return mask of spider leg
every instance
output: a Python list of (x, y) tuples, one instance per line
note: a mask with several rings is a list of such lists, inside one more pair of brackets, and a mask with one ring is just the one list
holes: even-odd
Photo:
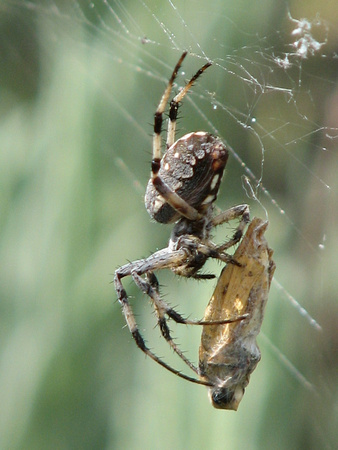
[(144, 339), (141, 334), (139, 330), (131, 307), (128, 301), (126, 292), (123, 287), (118, 275), (115, 275), (115, 286), (118, 293), (118, 299), (122, 307), (123, 312), (129, 329), (138, 347), (147, 355), (153, 360), (169, 371), (178, 376), (186, 380), (193, 382), (197, 384), (202, 384), (208, 386), (213, 386), (213, 384), (209, 382), (204, 382), (201, 380), (188, 376), (173, 368), (152, 352), (146, 344)]
[[(143, 260), (139, 260), (125, 265), (115, 271), (114, 283), (120, 305), (128, 327), (138, 347), (147, 355), (156, 362), (165, 368), (169, 371), (182, 378), (195, 383), (208, 386), (212, 386), (211, 382), (206, 382), (189, 376), (173, 368), (165, 362), (150, 350), (140, 332), (131, 306), (128, 300), (127, 294), (122, 284), (121, 279), (126, 276), (130, 275), (138, 287), (155, 301), (154, 298), (157, 289), (152, 287), (151, 283), (147, 283), (140, 275), (150, 273), (154, 268), (159, 269), (167, 267), (173, 264), (180, 264), (185, 260), (187, 256), (186, 252), (180, 250), (173, 252), (169, 252), (167, 248), (157, 252), (148, 258)], [(196, 369), (173, 343), (178, 353), (197, 374), (197, 369)], [(160, 322), (161, 331), (166, 332), (165, 326)], [(169, 328), (167, 327), (170, 339), (171, 340)], [(157, 254), (157, 258), (153, 257)]]
[(146, 344), (144, 339), (141, 334), (139, 330), (131, 307), (128, 301), (126, 292), (123, 287), (118, 277), (116, 275), (115, 282), (115, 286), (119, 296), (119, 301), (122, 306), (123, 313), (125, 317), (128, 327), (139, 349), (140, 349), (153, 360), (169, 371), (178, 376), (186, 380), (199, 384), (203, 384), (209, 386), (213, 386), (213, 384), (199, 380), (184, 374), (177, 370), (173, 368), (152, 352)]
[(181, 56), (174, 69), (170, 78), (167, 86), (163, 94), (154, 116), (154, 125), (153, 148), (153, 165), (155, 160), (159, 165), (161, 158), (161, 135), (163, 118), (163, 114), (169, 99), (172, 89), (174, 81), (181, 66), (183, 61), (187, 54), (185, 51)]
[(180, 213), (180, 215), (192, 221), (196, 221), (201, 219), (203, 217), (195, 208), (191, 206), (169, 187), (160, 177), (156, 175), (152, 180), (154, 185), (156, 189), (163, 197), (170, 206)]
[(160, 312), (162, 318), (165, 314), (177, 323), (181, 324), (190, 325), (217, 325), (236, 322), (242, 320), (247, 317), (247, 315), (237, 316), (233, 318), (216, 321), (193, 320), (185, 318), (174, 309), (170, 306), (160, 297), (159, 290), (159, 284), (156, 276), (152, 272), (148, 272), (146, 276), (149, 283), (155, 291), (157, 298), (153, 298), (156, 309), (157, 308)]
[[(218, 321), (193, 320), (185, 318), (180, 314), (160, 297), (158, 280), (153, 272), (147, 272), (146, 277), (147, 281), (143, 280), (142, 277), (134, 273), (132, 275), (136, 285), (146, 294), (152, 298), (159, 321), (165, 320), (165, 314), (177, 323), (188, 325), (218, 325), (236, 322), (246, 318), (247, 314), (228, 319), (225, 319)], [(153, 292), (148, 291), (149, 286), (152, 288)], [(162, 327), (160, 322), (159, 325), (162, 333)], [(170, 334), (170, 329), (167, 333)]]
[(171, 332), (166, 319), (165, 315), (167, 315), (178, 323), (190, 325), (217, 325), (236, 322), (245, 319), (247, 315), (238, 316), (232, 319), (225, 319), (221, 321), (202, 321), (204, 320), (195, 321), (184, 318), (172, 308), (163, 300), (161, 299), (159, 291), (159, 284), (156, 276), (151, 272), (146, 273), (146, 280), (139, 275), (133, 272), (132, 276), (136, 284), (140, 289), (144, 293), (150, 297), (154, 303), (155, 311), (158, 320), (158, 324), (162, 335), (172, 349), (188, 366), (192, 370), (198, 375), (199, 373), (197, 368), (184, 354), (175, 343), (171, 335)]
[[(153, 184), (156, 189), (170, 205), (182, 215), (188, 219), (193, 221), (201, 219), (202, 215), (198, 213), (196, 209), (192, 207), (171, 189), (158, 175), (161, 165), (162, 154), (161, 153), (161, 135), (163, 118), (163, 114), (172, 90), (172, 86), (183, 61), (188, 52), (184, 52), (177, 63), (155, 113), (154, 120), (153, 151), (153, 157), (151, 167), (151, 176)], [(171, 102), (170, 106), (168, 127), (167, 136), (167, 148), (171, 146), (175, 141), (176, 121), (179, 104), (198, 77), (212, 64), (208, 63), (196, 72), (196, 73), (185, 86), (174, 98)]]
[(240, 241), (243, 235), (244, 230), (246, 226), (250, 221), (249, 205), (244, 204), (242, 205), (238, 205), (220, 213), (211, 220), (211, 226), (215, 227), (225, 222), (241, 217), (239, 224), (233, 236), (230, 240), (223, 244), (217, 247), (218, 252), (222, 252), (230, 248), (236, 244)]
[[(178, 323), (191, 324), (208, 325), (226, 323), (244, 319), (245, 316), (219, 322), (192, 321), (184, 318), (160, 298), (159, 285), (156, 277), (151, 271), (166, 268), (171, 268), (184, 264), (188, 256), (186, 251), (182, 249), (171, 251), (168, 249), (164, 249), (155, 253), (148, 258), (139, 260), (125, 265), (115, 271), (114, 282), (119, 302), (128, 327), (138, 347), (147, 355), (156, 362), (180, 377), (198, 384), (211, 385), (210, 383), (199, 380), (184, 374), (170, 366), (150, 350), (140, 332), (131, 306), (121, 280), (127, 276), (132, 276), (135, 283), (142, 291), (151, 298), (154, 303), (160, 329), (162, 334), (173, 350), (197, 375), (198, 370), (186, 357), (173, 341), (165, 316), (166, 315)], [(141, 278), (144, 273), (146, 279)]]
[[(225, 252), (223, 248), (228, 245), (228, 243), (218, 246), (211, 241), (206, 239), (202, 242), (200, 239), (193, 236), (182, 236), (178, 241), (181, 248), (189, 249), (190, 254), (198, 253), (204, 255), (204, 262), (200, 265), (199, 270), (204, 265), (205, 261), (209, 258), (217, 259), (226, 263), (230, 263), (236, 265), (240, 265), (233, 257), (233, 256)], [(190, 275), (197, 279), (204, 278), (210, 278), (210, 275), (200, 275), (197, 271), (194, 275)], [(181, 270), (178, 274), (182, 274)], [(172, 270), (175, 272), (175, 269)], [(231, 247), (231, 245), (228, 246)]]
[[(156, 313), (159, 319), (163, 319), (166, 315), (176, 322), (181, 324), (188, 325), (223, 325), (229, 323), (237, 322), (246, 318), (247, 314), (229, 319), (208, 321), (203, 320), (195, 320), (187, 319), (180, 314), (166, 302), (161, 298), (159, 291), (159, 283), (156, 276), (153, 272), (148, 272), (146, 276), (148, 283), (153, 289), (155, 294), (154, 297), (150, 295), (148, 291), (141, 286), (145, 282), (139, 275), (135, 275), (140, 279), (140, 286), (135, 280), (134, 280), (137, 285), (143, 292), (151, 297), (154, 303), (156, 309)], [(161, 324), (159, 323), (161, 330), (162, 332)]]
[(207, 68), (211, 66), (211, 62), (207, 62), (203, 67), (199, 69), (185, 86), (173, 99), (170, 103), (169, 116), (167, 135), (167, 143), (166, 141), (167, 148), (171, 147), (175, 142), (176, 124), (177, 116), (178, 112), (179, 104), (183, 99), (189, 90), (197, 79)]
[[(198, 375), (199, 373), (197, 368), (184, 354), (178, 347), (173, 340), (170, 330), (165, 317), (165, 313), (169, 315), (167, 311), (173, 311), (166, 302), (161, 299), (159, 292), (159, 284), (156, 276), (152, 272), (148, 272), (145, 280), (136, 274), (133, 274), (134, 281), (143, 292), (150, 296), (154, 304), (155, 310), (157, 317), (159, 327), (162, 335), (172, 349), (188, 366), (192, 370)], [(180, 318), (180, 323), (186, 323), (183, 317), (174, 310), (176, 316)]]

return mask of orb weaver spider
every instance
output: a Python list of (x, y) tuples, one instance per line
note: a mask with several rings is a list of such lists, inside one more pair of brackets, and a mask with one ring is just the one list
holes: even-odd
[[(245, 227), (249, 222), (249, 207), (245, 204), (236, 206), (213, 216), (214, 203), (216, 199), (224, 170), (228, 157), (228, 151), (220, 138), (203, 131), (191, 132), (175, 141), (177, 112), (181, 102), (197, 79), (211, 65), (210, 61), (201, 67), (189, 81), (170, 102), (166, 147), (163, 158), (161, 148), (161, 136), (163, 115), (171, 93), (175, 78), (188, 52), (184, 52), (176, 64), (154, 115), (153, 153), (151, 167), (151, 176), (146, 189), (145, 204), (147, 211), (154, 220), (160, 223), (174, 225), (167, 247), (154, 253), (148, 257), (123, 265), (115, 271), (114, 283), (120, 305), (129, 329), (138, 347), (155, 361), (173, 373), (187, 380), (208, 386), (214, 386), (211, 382), (191, 377), (171, 367), (148, 348), (140, 332), (131, 306), (121, 280), (129, 275), (141, 291), (151, 298), (161, 333), (171, 347), (196, 374), (197, 369), (186, 357), (173, 341), (167, 322), (167, 317), (178, 323), (203, 325), (225, 323), (243, 320), (247, 315), (216, 321), (195, 321), (186, 319), (171, 307), (160, 297), (158, 280), (154, 272), (160, 270), (171, 269), (176, 275), (198, 279), (209, 279), (216, 276), (199, 272), (210, 257), (227, 263), (238, 264), (226, 251), (241, 240)], [(218, 246), (210, 240), (212, 230), (219, 225), (237, 218), (242, 218), (232, 238)]]

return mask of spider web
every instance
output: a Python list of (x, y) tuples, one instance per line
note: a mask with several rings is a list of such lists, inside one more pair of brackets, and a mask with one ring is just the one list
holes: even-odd
[[(335, 381), (334, 377), (336, 333), (334, 323), (337, 289), (335, 255), (337, 236), (334, 232), (337, 215), (337, 138), (338, 134), (337, 45), (337, 19), (334, 7), (313, 2), (308, 6), (299, 2), (235, 2), (169, 1), (44, 1), (4, 1), (1, 6), (3, 40), (0, 48), (7, 67), (0, 73), (9, 87), (5, 100), (45, 103), (44, 113), (53, 111), (48, 127), (34, 123), (35, 130), (44, 137), (32, 157), (23, 157), (33, 165), (54, 139), (57, 145), (51, 152), (57, 154), (65, 139), (67, 152), (55, 159), (61, 173), (70, 165), (79, 184), (72, 180), (64, 191), (83, 190), (91, 195), (97, 216), (86, 235), (95, 242), (83, 257), (86, 263), (75, 271), (73, 290), (88, 292), (87, 276), (94, 285), (108, 283), (102, 272), (166, 246), (171, 228), (150, 223), (141, 201), (150, 170), (152, 117), (170, 73), (183, 50), (190, 51), (176, 82), (175, 90), (209, 59), (213, 63), (184, 100), (178, 125), (178, 137), (193, 130), (203, 130), (219, 135), (227, 145), (231, 155), (217, 204), (222, 209), (245, 202), (250, 203), (251, 215), (269, 218), (268, 245), (274, 249), (277, 268), (260, 337), (262, 360), (248, 387), (238, 419), (230, 419), (228, 429), (218, 412), (208, 411), (209, 405), (196, 402), (202, 396), (197, 386), (188, 386), (168, 375), (131, 349), (132, 344), (121, 330), (122, 322), (118, 305), (114, 305), (114, 338), (119, 343), (104, 356), (110, 360), (112, 353), (129, 375), (123, 380), (123, 370), (114, 372), (114, 383), (123, 391), (128, 383), (134, 386), (126, 396), (132, 407), (123, 407), (120, 415), (112, 412), (109, 443), (113, 446), (119, 423), (127, 419), (136, 431), (144, 403), (150, 411), (145, 413), (149, 423), (164, 434), (169, 446), (172, 436), (163, 420), (150, 412), (155, 401), (165, 404), (166, 410), (175, 409), (175, 399), (167, 391), (180, 389), (182, 412), (179, 420), (169, 413), (168, 428), (179, 428), (177, 422), (192, 414), (191, 423), (200, 423), (208, 438), (199, 433), (188, 442), (191, 446), (205, 439), (217, 446), (230, 429), (241, 430), (244, 419), (245, 440), (255, 435), (261, 447), (289, 441), (290, 433), (281, 434), (275, 422), (302, 429), (293, 436), (294, 443), (316, 447), (333, 446)], [(181, 311), (201, 317), (212, 291), (212, 286), (177, 281), (170, 275), (161, 276), (166, 298)], [(125, 283), (151, 346), (158, 344), (159, 329), (147, 336), (155, 318), (143, 319), (150, 312), (147, 303), (131, 284)], [(75, 311), (86, 311), (80, 330), (92, 320), (93, 302), (106, 295), (107, 301), (101, 310), (110, 315), (112, 292), (95, 291), (90, 287), (92, 294), (84, 304), (77, 300)], [(200, 330), (183, 327), (184, 331), (173, 329), (180, 345), (194, 359), (192, 342), (198, 342)], [(55, 331), (54, 346), (40, 357), (41, 373), (47, 370), (49, 358), (64, 339), (64, 333)], [(94, 167), (87, 174), (96, 186), (89, 186), (79, 175), (78, 162), (83, 166)], [(23, 409), (21, 437), (25, 435), (31, 404), (28, 400)], [(135, 437), (119, 436), (123, 445), (133, 447), (141, 434), (135, 431)], [(246, 422), (256, 407), (259, 412), (249, 427)], [(44, 97), (41, 86), (56, 89)], [(109, 348), (111, 321), (104, 341)], [(94, 324), (98, 329), (104, 319), (95, 316)], [(311, 418), (303, 419), (309, 408), (315, 408)], [(224, 240), (224, 229), (218, 232), (215, 240)], [(111, 376), (103, 385), (111, 393)], [(75, 144), (68, 135), (76, 127)], [(30, 132), (26, 131), (26, 146), (32, 142)], [(219, 273), (220, 268), (210, 265), (209, 271)], [(72, 250), (83, 251), (80, 241)], [(238, 435), (232, 442), (235, 446), (242, 441)], [(8, 149), (18, 145), (9, 139)], [(131, 351), (131, 361), (122, 362)], [(13, 160), (27, 154), (22, 150)], [(62, 104), (58, 96), (69, 99)], [(83, 198), (72, 196), (73, 203)], [(263, 434), (268, 427), (270, 439)], [(144, 437), (142, 447), (150, 444)], [(7, 404), (13, 404), (8, 393)], [(146, 392), (136, 389), (141, 384)], [(198, 410), (191, 413), (191, 404)]]

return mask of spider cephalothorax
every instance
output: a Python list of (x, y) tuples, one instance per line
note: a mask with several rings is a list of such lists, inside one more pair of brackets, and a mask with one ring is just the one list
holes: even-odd
[[(195, 81), (212, 63), (207, 63), (200, 69), (170, 102), (166, 149), (163, 158), (161, 150), (161, 137), (163, 114), (169, 99), (175, 78), (187, 53), (184, 51), (176, 65), (155, 113), (154, 120), (153, 153), (150, 178), (145, 195), (145, 205), (151, 217), (158, 222), (166, 224), (175, 223), (167, 248), (158, 251), (147, 258), (135, 261), (125, 265), (116, 270), (114, 280), (116, 291), (128, 326), (139, 348), (157, 362), (179, 376), (201, 384), (212, 385), (208, 381), (198, 380), (183, 374), (168, 365), (148, 348), (138, 329), (133, 312), (121, 280), (124, 276), (131, 276), (138, 287), (151, 298), (162, 334), (176, 353), (196, 372), (196, 369), (172, 341), (169, 328), (166, 321), (168, 317), (179, 323), (194, 324), (205, 324), (210, 323), (205, 321), (194, 321), (185, 319), (173, 309), (160, 297), (158, 280), (153, 272), (157, 270), (170, 269), (177, 275), (202, 279), (211, 278), (215, 276), (199, 272), (208, 258), (213, 258), (226, 262), (237, 263), (226, 251), (241, 239), (245, 226), (249, 221), (249, 210), (247, 205), (239, 205), (213, 216), (213, 204), (217, 196), (221, 180), (228, 157), (228, 152), (221, 139), (204, 131), (192, 132), (175, 141), (176, 122), (179, 105)], [(210, 234), (213, 228), (223, 223), (241, 217), (241, 219), (233, 238), (220, 245), (214, 244), (210, 239)], [(240, 316), (234, 320), (242, 320), (244, 316)], [(230, 319), (221, 323), (234, 321)]]

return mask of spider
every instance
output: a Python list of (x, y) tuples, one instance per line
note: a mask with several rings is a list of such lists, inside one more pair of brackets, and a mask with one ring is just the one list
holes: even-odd
[[(236, 206), (213, 216), (214, 205), (228, 156), (228, 151), (220, 138), (203, 131), (189, 133), (175, 141), (176, 122), (179, 105), (196, 80), (212, 63), (207, 63), (202, 67), (195, 74), (170, 102), (166, 147), (166, 152), (162, 158), (161, 137), (163, 115), (171, 93), (175, 78), (188, 52), (184, 52), (177, 62), (154, 115), (154, 127), (151, 174), (146, 190), (145, 199), (145, 206), (152, 219), (160, 223), (174, 225), (167, 247), (155, 252), (147, 258), (134, 261), (122, 266), (115, 271), (114, 283), (120, 305), (129, 329), (137, 345), (143, 352), (165, 368), (184, 379), (200, 384), (212, 386), (210, 382), (190, 377), (171, 367), (149, 349), (139, 330), (126, 292), (122, 284), (122, 278), (130, 276), (141, 291), (151, 298), (160, 330), (165, 339), (174, 351), (198, 375), (198, 370), (184, 355), (173, 341), (167, 322), (168, 317), (177, 323), (206, 325), (213, 323), (227, 323), (243, 319), (245, 316), (215, 322), (207, 321), (195, 321), (186, 319), (173, 309), (160, 297), (158, 280), (153, 271), (171, 269), (176, 275), (198, 279), (208, 279), (216, 277), (211, 274), (199, 273), (209, 257), (222, 261), (238, 264), (226, 251), (241, 240), (245, 226), (249, 221), (249, 207), (245, 204)], [(232, 239), (218, 246), (209, 239), (213, 227), (237, 218), (241, 219)]]

